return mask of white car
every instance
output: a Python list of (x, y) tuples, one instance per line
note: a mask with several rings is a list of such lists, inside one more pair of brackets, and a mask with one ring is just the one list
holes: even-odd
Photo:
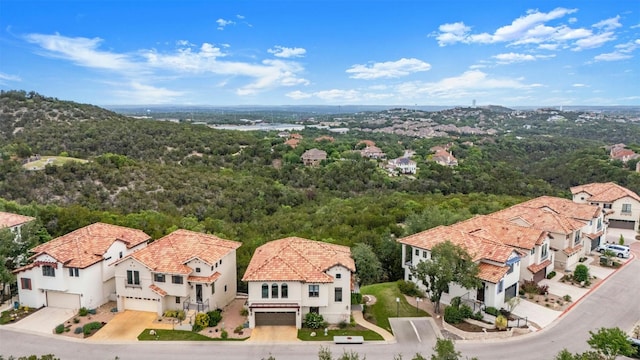
[(597, 249), (598, 252), (603, 253), (607, 250), (608, 250), (614, 253), (617, 257), (622, 258), (628, 258), (630, 255), (630, 249), (629, 247), (624, 245), (610, 244), (601, 244)]

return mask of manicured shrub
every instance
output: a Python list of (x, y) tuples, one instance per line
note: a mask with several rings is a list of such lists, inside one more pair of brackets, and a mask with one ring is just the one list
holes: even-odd
[[(243, 316), (248, 316), (249, 313), (248, 309), (243, 307), (240, 311), (240, 315)], [(211, 315), (210, 316), (211, 318)]]
[(501, 315), (500, 315), (496, 318), (495, 323), (495, 325), (497, 329), (502, 330), (506, 330), (508, 323), (507, 318)]
[(192, 331), (196, 332), (200, 331), (209, 325), (209, 315), (206, 313), (198, 313), (195, 318), (195, 319), (194, 323), (192, 327)]
[(73, 322), (77, 324), (78, 323), (80, 322), (80, 319), (76, 317), (73, 319)]
[(55, 332), (56, 334), (60, 334), (64, 332), (65, 328), (65, 326), (64, 324), (60, 324), (55, 327)]
[(78, 314), (79, 316), (83, 316), (83, 317), (88, 315), (88, 309), (85, 307), (81, 307), (79, 310)]
[(207, 313), (208, 317), (208, 326), (210, 327), (214, 327), (218, 325), (218, 324), (222, 319), (222, 315), (220, 310), (215, 310)]
[(81, 326), (79, 326), (75, 328), (74, 333), (77, 334), (82, 334), (83, 332), (83, 327)]
[(587, 266), (583, 264), (578, 264), (575, 269), (573, 275), (574, 280), (578, 282), (588, 281), (589, 277), (589, 270)]
[(538, 287), (538, 294), (540, 295), (544, 295), (548, 294), (549, 285), (543, 285)]
[(305, 315), (304, 322), (304, 326), (307, 328), (314, 329), (318, 329), (322, 327), (324, 323), (324, 319), (322, 315), (316, 313), (312, 313), (310, 312)]
[(495, 316), (498, 316), (499, 314), (499, 310), (497, 308), (490, 306), (488, 307), (486, 307), (484, 311), (485, 311), (485, 313)]
[(351, 293), (351, 304), (354, 305), (361, 304), (363, 300), (362, 300), (363, 298), (361, 293)]
[(97, 311), (94, 307), (93, 309), (89, 309), (87, 310), (89, 314), (95, 315), (97, 312)]
[(571, 296), (567, 294), (563, 296), (563, 299), (568, 302), (571, 301)]
[(397, 283), (400, 292), (408, 296), (417, 297), (422, 297), (424, 296), (424, 292), (420, 290), (414, 282), (402, 280), (398, 280)]
[(348, 324), (345, 320), (339, 322), (338, 326), (340, 329), (344, 329), (347, 328)]
[(556, 272), (555, 271), (551, 271), (548, 275), (547, 273), (547, 279), (551, 279), (555, 277), (556, 276)]
[(228, 333), (227, 331), (223, 329), (221, 332), (221, 338), (223, 339), (227, 339), (228, 337)]
[(444, 315), (444, 319), (447, 323), (454, 324), (460, 323), (462, 321), (463, 317), (461, 316), (459, 308), (452, 305), (445, 307)]
[(537, 294), (538, 292), (538, 284), (531, 280), (525, 280), (522, 285), (521, 288), (525, 293), (530, 294)]
[(92, 330), (97, 330), (101, 328), (102, 327), (102, 323), (100, 322), (90, 322), (92, 323), (85, 324), (83, 327), (83, 332), (85, 336), (89, 335), (94, 331)]

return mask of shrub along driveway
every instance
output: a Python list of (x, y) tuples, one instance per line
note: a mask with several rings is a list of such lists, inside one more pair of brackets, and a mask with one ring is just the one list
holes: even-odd
[(91, 340), (137, 340), (137, 336), (146, 328), (161, 329), (166, 329), (171, 330), (174, 325), (163, 323), (153, 323), (157, 317), (157, 314), (152, 312), (144, 312), (127, 310), (119, 313), (101, 329), (89, 338)]
[(76, 313), (76, 310), (49, 307), (45, 307), (14, 323), (5, 325), (5, 326), (16, 329), (39, 333), (52, 334), (56, 326), (64, 323)]

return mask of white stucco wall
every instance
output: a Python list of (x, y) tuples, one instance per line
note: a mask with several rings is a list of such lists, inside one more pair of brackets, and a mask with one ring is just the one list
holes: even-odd
[[(154, 292), (149, 287), (153, 281), (152, 275), (150, 270), (136, 260), (130, 258), (116, 264), (115, 265), (115, 277), (118, 311), (124, 311), (124, 297), (130, 297), (142, 299), (160, 299), (160, 296)], [(139, 271), (140, 281), (140, 285), (132, 286), (127, 284), (127, 270)], [(167, 276), (167, 281), (170, 282), (171, 278)]]

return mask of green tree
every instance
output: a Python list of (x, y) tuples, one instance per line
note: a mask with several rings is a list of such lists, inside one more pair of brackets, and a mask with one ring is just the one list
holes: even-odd
[[(462, 360), (461, 352), (455, 350), (455, 347), (453, 341), (449, 339), (444, 339), (438, 338), (433, 348), (433, 353), (431, 356), (431, 360)], [(417, 354), (413, 359), (424, 359), (421, 355)], [(478, 360), (475, 357), (470, 360)]]
[(625, 332), (618, 328), (606, 328), (602, 327), (596, 332), (588, 331), (591, 336), (587, 342), (593, 350), (599, 353), (604, 360), (613, 360), (622, 355), (625, 356), (635, 355), (636, 351), (631, 344)]
[(588, 281), (589, 277), (589, 270), (587, 266), (583, 264), (578, 264), (575, 269), (573, 275), (575, 280), (579, 282)]
[(382, 266), (380, 261), (369, 244), (357, 243), (351, 250), (352, 256), (355, 262), (357, 275), (361, 285), (366, 285), (375, 283), (379, 281), (382, 275)]
[(479, 287), (481, 283), (477, 276), (479, 271), (478, 266), (464, 249), (447, 240), (434, 246), (431, 250), (431, 259), (419, 262), (418, 264), (412, 271), (413, 276), (421, 281), (426, 288), (431, 302), (433, 303), (435, 312), (440, 314), (440, 302), (442, 294), (448, 288), (450, 283), (456, 283), (467, 289), (475, 288)]

